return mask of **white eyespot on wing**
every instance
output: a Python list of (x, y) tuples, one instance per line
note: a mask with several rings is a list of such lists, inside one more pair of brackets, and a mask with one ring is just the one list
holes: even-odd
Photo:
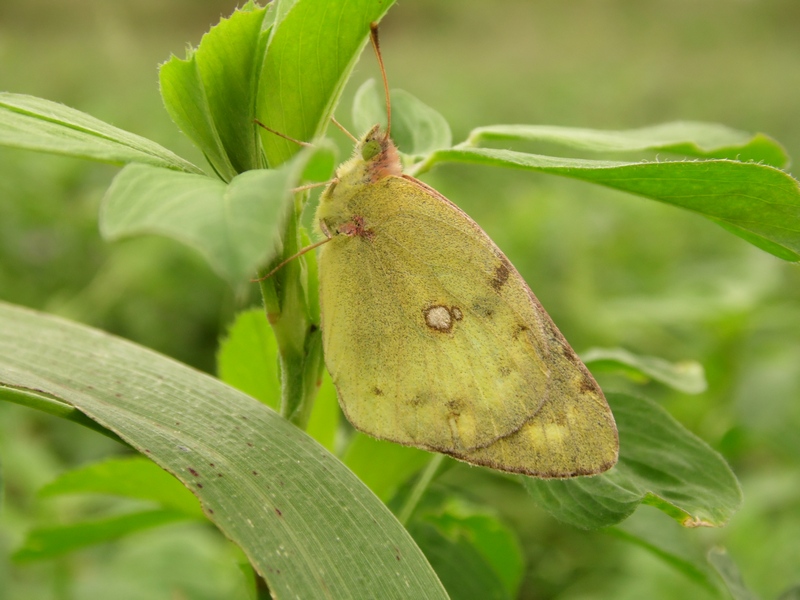
[(423, 312), (426, 325), (432, 329), (443, 332), (449, 332), (452, 328), (453, 320), (450, 311), (447, 307), (438, 305), (427, 308)]

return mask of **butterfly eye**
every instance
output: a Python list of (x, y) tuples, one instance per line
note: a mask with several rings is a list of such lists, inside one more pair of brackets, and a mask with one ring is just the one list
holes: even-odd
[(381, 149), (380, 143), (376, 140), (369, 140), (363, 144), (361, 151), (362, 158), (366, 161), (371, 159), (380, 153)]

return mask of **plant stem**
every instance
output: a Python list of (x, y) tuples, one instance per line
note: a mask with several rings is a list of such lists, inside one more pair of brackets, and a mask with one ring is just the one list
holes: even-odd
[(432, 481), (436, 473), (444, 460), (445, 455), (441, 454), (436, 454), (429, 462), (412, 489), (403, 506), (397, 516), (398, 520), (405, 526), (415, 510), (419, 502)]
[[(312, 316), (307, 295), (308, 284), (303, 266), (305, 258), (299, 257), (284, 265), (281, 269), (260, 283), (268, 320), (276, 337), (279, 353), (281, 373), (281, 415), (301, 428), (305, 428), (312, 408), (322, 367), (321, 336), (318, 324)], [(291, 209), (283, 236), (283, 256), (293, 256), (300, 245), (300, 234), (298, 228), (298, 218), (302, 205), (298, 200)], [(275, 264), (280, 263), (284, 257), (276, 257)], [(264, 272), (270, 273), (269, 266)]]

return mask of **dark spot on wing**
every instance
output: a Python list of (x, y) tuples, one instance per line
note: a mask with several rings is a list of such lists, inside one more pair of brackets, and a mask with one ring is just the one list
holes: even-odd
[(445, 403), (449, 411), (451, 416), (457, 417), (460, 416), (464, 406), (464, 401), (461, 399), (455, 398), (457, 399), (452, 399)]
[(589, 377), (584, 377), (579, 384), (579, 388), (582, 393), (595, 392), (597, 387), (594, 381)]
[(383, 390), (377, 387), (374, 387), (373, 392), (376, 396), (382, 396), (383, 394)]
[(494, 290), (499, 293), (502, 287), (508, 279), (510, 272), (508, 268), (505, 263), (502, 263), (496, 267), (493, 279), (489, 282)]
[(490, 318), (494, 315), (494, 311), (493, 307), (495, 302), (486, 298), (478, 298), (473, 302), (472, 306), (472, 310), (481, 317)]
[(522, 324), (518, 324), (514, 330), (512, 336), (515, 340), (518, 339), (520, 335), (529, 330), (529, 326)]
[(499, 372), (502, 377), (506, 377), (510, 375), (511, 374), (511, 370), (509, 367), (505, 366), (501, 366), (499, 370)]

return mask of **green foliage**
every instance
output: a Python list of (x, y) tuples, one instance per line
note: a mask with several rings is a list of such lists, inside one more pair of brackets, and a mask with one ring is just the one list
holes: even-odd
[[(445, 597), (434, 574), (407, 533), (387, 509), (349, 470), (299, 429), (262, 404), (208, 376), (142, 348), (85, 327), (6, 305), (0, 307), (0, 398), (8, 387), (23, 393), (31, 389), (70, 404), (115, 433), (178, 478), (200, 499), (205, 514), (232, 540), (241, 547), (277, 596), (294, 594), (314, 598), (329, 593), (337, 597), (441, 598)], [(21, 556), (31, 558), (43, 547), (65, 551), (72, 535), (78, 545), (103, 538), (103, 524), (94, 523), (37, 533)], [(187, 517), (186, 512), (162, 511), (116, 518), (105, 523), (113, 537), (149, 524)], [(18, 339), (31, 340), (20, 349)]]
[(707, 390), (707, 384), (702, 365), (693, 361), (684, 361), (677, 363), (670, 363), (659, 357), (638, 356), (622, 348), (592, 348), (581, 354), (581, 358), (584, 363), (591, 366), (594, 371), (619, 371), (634, 380), (644, 382), (651, 379), (688, 394), (698, 394)]
[(124, 164), (134, 162), (191, 173), (199, 173), (198, 168), (150, 140), (122, 130), (69, 107), (43, 99), (3, 91), (0, 95), (0, 145), (78, 157), (117, 164)]
[[(352, 432), (340, 415), (330, 379), (322, 373), (315, 259), (308, 253), (260, 284), (265, 308), (240, 313), (217, 352), (219, 377), (226, 385), (142, 349), (88, 329), (4, 305), (0, 310), (0, 398), (90, 427), (141, 452), (144, 457), (103, 461), (65, 474), (42, 489), (42, 497), (115, 495), (113, 514), (61, 524), (35, 521), (13, 556), (31, 563), (171, 523), (211, 521), (240, 548), (276, 597), (446, 597), (512, 598), (524, 593), (525, 562), (534, 555), (522, 527), (508, 526), (516, 512), (535, 514), (534, 503), (561, 522), (583, 529), (604, 528), (630, 547), (640, 549), (710, 597), (752, 598), (730, 556), (714, 551), (705, 559), (661, 544), (655, 526), (634, 531), (630, 526), (644, 503), (688, 527), (725, 525), (741, 505), (740, 484), (718, 450), (735, 457), (748, 456), (754, 442), (710, 406), (703, 421), (670, 390), (697, 395), (727, 379), (731, 363), (708, 371), (708, 383), (698, 362), (644, 355), (620, 348), (588, 351), (583, 357), (603, 383), (604, 372), (620, 372), (637, 385), (686, 418), (699, 438), (654, 401), (621, 393), (607, 394), (620, 430), (621, 462), (601, 477), (548, 481), (484, 474), (496, 490), (525, 489), (530, 495), (510, 510), (499, 493), (496, 512), (479, 503), (480, 490), (441, 485), (442, 473), (457, 474), (468, 467)], [(124, 165), (105, 196), (100, 215), (101, 232), (110, 240), (156, 233), (188, 245), (242, 297), (242, 286), (312, 241), (301, 220), (309, 197), (289, 192), (302, 183), (328, 180), (335, 162), (332, 147), (321, 140), (367, 38), (369, 24), (382, 18), (392, 1), (283, 0), (263, 8), (251, 2), (210, 30), (184, 60), (173, 56), (160, 70), (161, 94), (170, 117), (209, 161), (208, 174), (157, 144), (59, 104), (20, 94), (0, 93), (0, 144)], [(495, 166), (560, 175), (645, 197), (704, 216), (753, 245), (787, 261), (800, 261), (800, 187), (787, 172), (787, 151), (768, 136), (701, 122), (678, 122), (621, 131), (533, 125), (496, 125), (471, 129), (463, 142), (453, 146), (450, 125), (437, 111), (403, 90), (392, 90), (392, 131), (411, 173), (422, 174), (441, 163)], [(386, 119), (382, 88), (372, 79), (355, 91), (352, 119), (359, 133)], [(689, 298), (682, 306), (715, 315), (719, 337), (742, 335), (745, 298), (724, 309)], [(747, 389), (760, 390), (795, 367), (792, 361), (763, 364), (763, 353), (755, 352), (751, 362), (763, 371)], [(556, 524), (533, 516), (539, 546), (549, 544)], [(255, 125), (256, 118), (277, 132), (316, 144), (307, 150)], [(540, 210), (555, 199), (524, 197), (527, 211)], [(627, 311), (627, 326), (647, 316), (645, 311)], [(753, 393), (742, 406), (772, 403)], [(776, 328), (796, 317), (784, 306)], [(551, 572), (568, 582), (561, 561)], [(494, 203), (497, 193), (491, 181), (485, 199)], [(626, 153), (624, 161), (606, 160), (610, 153)], [(716, 434), (714, 449), (700, 438)]]
[(614, 468), (596, 477), (561, 480), (541, 480), (525, 478), (524, 485), (540, 505), (561, 521), (586, 529), (605, 527), (622, 521), (642, 502), (655, 506), (688, 527), (724, 525), (739, 508), (742, 498), (738, 481), (722, 457), (682, 426), (651, 400), (612, 393), (607, 398), (615, 416), (620, 436), (620, 459)]
[(171, 237), (199, 251), (216, 272), (233, 286), (237, 286), (248, 279), (259, 267), (272, 261), (280, 250), (280, 236), (292, 207), (290, 190), (298, 184), (309, 161), (323, 154), (323, 160), (333, 158), (330, 149), (322, 148), (302, 153), (296, 159), (279, 169), (249, 171), (236, 176), (227, 184), (215, 178), (178, 172), (137, 164), (128, 165), (117, 176), (106, 194), (100, 215), (101, 231), (106, 239), (115, 240), (130, 236), (154, 233)]

